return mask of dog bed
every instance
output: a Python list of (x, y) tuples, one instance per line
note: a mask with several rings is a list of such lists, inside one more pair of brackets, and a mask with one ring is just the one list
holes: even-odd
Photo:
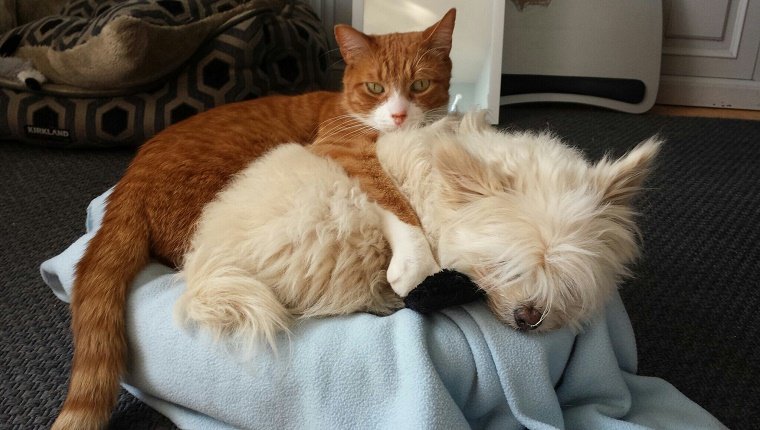
[[(174, 304), (184, 287), (169, 268), (153, 262), (138, 276), (132, 288), (127, 313), (131, 360), (123, 387), (174, 421), (181, 428), (371, 428), (630, 429), (653, 428), (684, 429), (724, 429), (722, 424), (664, 380), (636, 375), (636, 349), (633, 331), (619, 295), (615, 295), (604, 312), (579, 335), (565, 329), (542, 335), (519, 333), (497, 321), (481, 301), (424, 316), (406, 308), (384, 318), (362, 313), (339, 317), (307, 320), (295, 327), (291, 336), (280, 336), (277, 355), (264, 351), (247, 360), (211, 343), (201, 334), (190, 334), (176, 327), (171, 317)], [(42, 277), (60, 299), (69, 301), (75, 265), (102, 220), (106, 194), (95, 199), (88, 208), (86, 234), (59, 255), (41, 264)]]
[(0, 138), (68, 146), (107, 146), (139, 144), (170, 124), (217, 105), (248, 99), (271, 93), (297, 93), (324, 87), (326, 78), (328, 42), (320, 21), (307, 5), (300, 2), (280, 0), (105, 0), (73, 0), (63, 5), (58, 15), (47, 16), (15, 28), (0, 36), (0, 52), (30, 63), (49, 80), (38, 89), (29, 88), (12, 76), (0, 76)]

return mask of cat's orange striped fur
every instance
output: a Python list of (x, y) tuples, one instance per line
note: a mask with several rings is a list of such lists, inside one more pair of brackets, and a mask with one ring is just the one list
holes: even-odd
[(143, 145), (110, 196), (102, 225), (91, 241), (77, 268), (71, 306), (74, 353), (68, 394), (53, 429), (94, 429), (106, 426), (117, 397), (120, 379), (125, 370), (128, 352), (124, 310), (130, 282), (152, 257), (174, 267), (180, 265), (196, 222), (205, 204), (213, 199), (235, 173), (276, 145), (284, 142), (315, 143), (314, 150), (339, 161), (349, 173), (358, 177), (370, 196), (411, 225), (417, 223), (416, 216), (382, 170), (373, 151), (376, 133), (402, 126), (413, 126), (444, 112), (447, 101), (451, 67), (449, 56), (455, 13), (452, 8), (440, 21), (424, 31), (376, 36), (367, 36), (347, 26), (337, 26), (336, 36), (347, 64), (343, 93), (315, 92), (297, 96), (274, 96), (219, 107), (197, 115), (168, 128)]

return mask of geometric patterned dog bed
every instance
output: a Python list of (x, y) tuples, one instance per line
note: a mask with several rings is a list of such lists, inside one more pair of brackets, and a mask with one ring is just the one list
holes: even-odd
[[(62, 147), (95, 146), (107, 147), (140, 144), (167, 126), (197, 113), (222, 104), (249, 99), (272, 93), (293, 94), (326, 87), (329, 49), (326, 35), (318, 18), (308, 6), (299, 1), (266, 1), (229, 19), (207, 38), (187, 61), (167, 76), (152, 84), (129, 90), (92, 90), (65, 85), (45, 84), (39, 92), (7, 79), (0, 80), (0, 139), (10, 139)], [(177, 14), (186, 14), (189, 8), (221, 2), (205, 0), (159, 2), (172, 5)], [(41, 38), (45, 26), (44, 22), (26, 34)], [(0, 44), (13, 35), (0, 36)], [(55, 26), (48, 24), (47, 31), (55, 31)], [(91, 4), (92, 0), (78, 0), (83, 4)]]

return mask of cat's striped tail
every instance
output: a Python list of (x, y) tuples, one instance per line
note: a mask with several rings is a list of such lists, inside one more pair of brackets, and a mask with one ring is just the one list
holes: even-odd
[(139, 194), (117, 185), (109, 199), (102, 225), (91, 240), (85, 253), (77, 266), (71, 305), (74, 354), (67, 397), (52, 430), (71, 429), (83, 430), (105, 428), (118, 397), (120, 380), (125, 370), (127, 355), (127, 339), (125, 323), (125, 306), (130, 284), (136, 275), (148, 262), (150, 253), (148, 228)]

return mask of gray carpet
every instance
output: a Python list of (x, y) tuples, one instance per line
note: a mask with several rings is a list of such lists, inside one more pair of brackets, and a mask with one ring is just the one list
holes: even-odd
[[(636, 331), (641, 374), (663, 377), (733, 429), (753, 429), (760, 420), (756, 399), (760, 398), (760, 342), (757, 337), (760, 326), (760, 246), (760, 122), (631, 115), (580, 107), (558, 106), (513, 107), (502, 111), (502, 124), (508, 128), (552, 130), (596, 159), (608, 150), (617, 155), (656, 132), (668, 140), (647, 194), (639, 202), (645, 245), (644, 256), (635, 268), (636, 278), (624, 284), (622, 294)], [(39, 263), (59, 252), (84, 232), (84, 212), (88, 202), (117, 181), (133, 154), (132, 150), (71, 151), (0, 142), (0, 321), (2, 357), (0, 371), (0, 429), (48, 428), (64, 397), (71, 353), (68, 308), (52, 295), (39, 276)], [(140, 429), (174, 428), (170, 422), (127, 394), (123, 394), (111, 423), (111, 428)]]

